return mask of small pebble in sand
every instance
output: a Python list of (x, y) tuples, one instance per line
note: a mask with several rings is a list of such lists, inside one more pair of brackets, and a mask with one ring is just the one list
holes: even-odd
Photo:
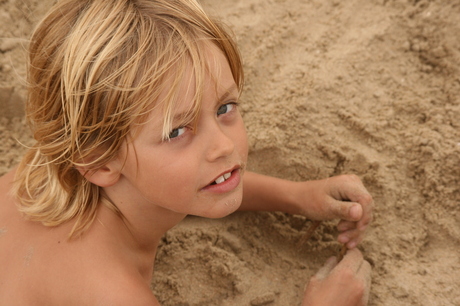
[(275, 294), (273, 293), (268, 293), (257, 297), (252, 300), (251, 299), (250, 305), (253, 306), (257, 306), (266, 305), (274, 302), (275, 300)]

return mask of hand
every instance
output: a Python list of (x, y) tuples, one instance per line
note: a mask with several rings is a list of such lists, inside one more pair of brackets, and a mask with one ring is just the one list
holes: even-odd
[(325, 264), (310, 281), (306, 288), (302, 305), (305, 306), (312, 306), (317, 305), (326, 306), (331, 305), (335, 306), (362, 305), (367, 305), (370, 290), (371, 280), (371, 267), (369, 263), (363, 259), (361, 252), (357, 249), (353, 249), (348, 251), (340, 263), (337, 264), (337, 259), (334, 257), (330, 258)]
[(304, 185), (300, 185), (300, 203), (307, 203), (302, 211), (302, 214), (314, 220), (322, 220), (341, 219), (337, 227), (339, 232), (338, 241), (346, 245), (350, 249), (355, 247), (363, 240), (365, 231), (372, 219), (373, 199), (357, 176), (353, 175), (342, 175), (322, 180), (299, 183)]

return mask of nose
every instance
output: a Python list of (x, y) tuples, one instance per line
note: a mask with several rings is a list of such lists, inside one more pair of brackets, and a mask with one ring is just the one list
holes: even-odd
[(221, 158), (227, 157), (231, 155), (235, 149), (235, 144), (233, 140), (228, 133), (231, 131), (226, 131), (225, 128), (220, 126), (217, 123), (216, 126), (212, 133), (207, 138), (207, 150), (206, 157), (209, 162), (212, 162)]

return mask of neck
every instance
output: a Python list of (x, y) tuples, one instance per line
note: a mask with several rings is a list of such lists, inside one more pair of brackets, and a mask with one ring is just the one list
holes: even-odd
[[(131, 254), (130, 260), (148, 281), (151, 279), (156, 252), (161, 238), (166, 232), (180, 222), (186, 215), (177, 213), (157, 206), (142, 209), (137, 209), (136, 202), (132, 199), (129, 201), (120, 201), (114, 202), (120, 210), (123, 216), (122, 218), (105, 205), (101, 205), (98, 215), (95, 226), (104, 228), (103, 230), (115, 240), (118, 248), (122, 248)], [(107, 194), (110, 199), (110, 192)]]

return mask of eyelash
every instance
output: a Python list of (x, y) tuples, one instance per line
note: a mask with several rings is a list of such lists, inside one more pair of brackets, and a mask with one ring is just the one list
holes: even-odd
[[(230, 103), (225, 103), (219, 106), (217, 112), (216, 112), (218, 117), (219, 116), (227, 114), (235, 110), (236, 107), (238, 107), (239, 103), (235, 102), (228, 102)], [(173, 140), (178, 139), (185, 133), (185, 131), (177, 135), (178, 136), (171, 137), (172, 134), (181, 129), (185, 129), (189, 127), (187, 125), (183, 125), (173, 129), (172, 130), (169, 134), (167, 140), (169, 141)], [(232, 106), (232, 108), (224, 113), (219, 114), (219, 110), (225, 106)]]

